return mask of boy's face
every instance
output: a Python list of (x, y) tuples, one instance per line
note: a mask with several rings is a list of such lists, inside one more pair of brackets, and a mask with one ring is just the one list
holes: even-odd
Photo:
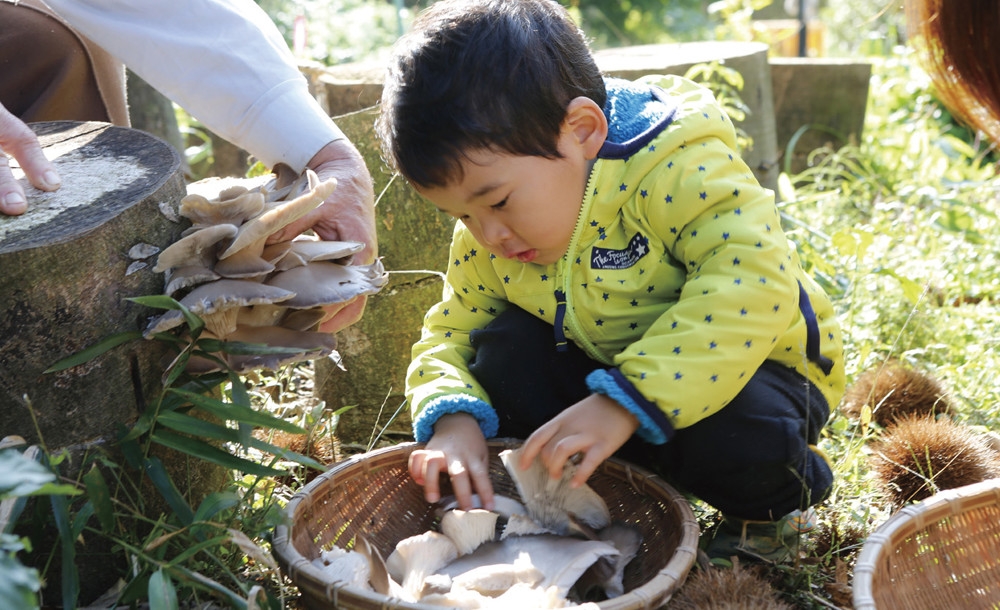
[(592, 162), (571, 131), (564, 131), (559, 140), (559, 150), (564, 157), (555, 159), (533, 156), (519, 156), (482, 149), (469, 152), (462, 162), (462, 177), (445, 187), (417, 188), (418, 192), (441, 210), (463, 222), (477, 240), (493, 254), (525, 263), (553, 264), (566, 253), (577, 222)]

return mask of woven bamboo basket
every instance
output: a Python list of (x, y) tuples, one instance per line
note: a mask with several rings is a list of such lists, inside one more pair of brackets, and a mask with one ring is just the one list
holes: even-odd
[[(347, 459), (311, 482), (291, 499), (285, 509), (286, 523), (276, 528), (272, 544), (279, 563), (299, 589), (301, 603), (310, 610), (341, 608), (352, 610), (397, 609), (440, 610), (440, 606), (414, 603), (386, 597), (360, 587), (325, 581), (321, 571), (311, 563), (321, 550), (337, 546), (350, 550), (359, 532), (387, 558), (399, 540), (430, 530), (435, 522), (435, 506), (424, 501), (422, 490), (408, 475), (408, 455), (422, 444), (407, 443)], [(689, 503), (680, 493), (647, 471), (611, 457), (595, 473), (587, 483), (606, 501), (613, 519), (637, 526), (644, 540), (636, 557), (626, 566), (624, 595), (598, 603), (601, 609), (632, 610), (661, 608), (683, 583), (696, 558), (699, 528)], [(498, 456), (501, 450), (518, 447), (521, 441), (501, 440), (490, 442), (490, 474), (496, 493), (517, 498), (517, 491)], [(442, 494), (452, 492), (442, 481)]]
[(855, 566), (853, 596), (855, 610), (1000, 609), (1000, 478), (942, 492), (902, 509), (883, 524), (866, 540)]

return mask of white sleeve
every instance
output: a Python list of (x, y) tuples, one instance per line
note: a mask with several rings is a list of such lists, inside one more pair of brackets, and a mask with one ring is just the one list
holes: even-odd
[(297, 67), (288, 46), (269, 17), (251, 0), (45, 0), (60, 16), (218, 134), (248, 151), (270, 168), (280, 161), (301, 172), (310, 158), (328, 142), (345, 137), (308, 91), (307, 82)]

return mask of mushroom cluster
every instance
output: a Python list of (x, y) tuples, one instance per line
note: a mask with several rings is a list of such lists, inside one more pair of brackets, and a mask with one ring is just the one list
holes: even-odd
[(544, 466), (537, 459), (527, 471), (516, 467), (520, 450), (506, 450), (499, 454), (523, 501), (498, 496), (495, 510), (477, 508), (467, 511), (456, 508), (453, 501), (442, 505), (439, 527), (400, 541), (385, 562), (371, 555), (371, 548), (364, 544), (360, 552), (338, 549), (324, 552), (314, 562), (328, 580), (364, 587), (384, 595), (418, 603), (464, 608), (558, 608), (585, 605), (624, 594), (624, 568), (638, 553), (642, 536), (635, 527), (611, 521), (609, 510), (599, 495), (586, 485), (574, 489), (569, 483), (576, 467), (568, 465), (560, 482), (550, 480)]
[[(179, 213), (193, 223), (179, 239), (159, 253), (153, 270), (165, 274), (164, 294), (171, 296), (204, 321), (205, 329), (200, 337), (255, 345), (254, 349), (221, 350), (206, 357), (191, 357), (186, 368), (191, 373), (205, 373), (227, 367), (239, 373), (259, 368), (276, 369), (289, 363), (331, 355), (336, 346), (333, 334), (319, 331), (326, 307), (378, 292), (388, 279), (380, 260), (368, 265), (349, 265), (350, 257), (365, 247), (359, 242), (325, 241), (306, 233), (289, 241), (267, 244), (268, 237), (322, 204), (336, 188), (336, 180), (321, 181), (311, 169), (301, 175), (282, 181), (281, 174), (269, 183), (251, 188), (241, 184), (231, 185), (210, 196), (200, 193), (196, 182), (181, 201)], [(152, 320), (143, 333), (146, 338), (183, 326), (184, 316), (180, 310), (170, 310)]]

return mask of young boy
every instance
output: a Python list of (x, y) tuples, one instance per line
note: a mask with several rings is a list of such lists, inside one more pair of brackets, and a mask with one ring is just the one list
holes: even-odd
[(397, 44), (387, 77), (377, 127), (386, 157), (427, 200), (457, 219), (443, 299), (429, 311), (407, 377), (416, 439), (427, 445), (412, 455), (408, 468), (430, 502), (438, 501), (441, 473), (448, 473), (460, 506), (471, 507), (473, 492), (487, 508), (492, 504), (485, 439), (496, 436), (525, 438), (522, 467), (538, 457), (556, 478), (571, 455), (583, 456), (573, 482), (580, 485), (612, 453), (661, 473), (726, 516), (708, 552), (725, 558), (739, 551), (774, 559), (785, 556), (795, 515), (828, 496), (832, 483), (831, 467), (812, 447), (844, 387), (841, 337), (830, 301), (802, 269), (783, 232), (771, 192), (761, 187), (738, 155), (734, 127), (707, 90), (679, 77), (661, 77), (653, 84), (602, 78), (584, 37), (561, 6), (553, 0), (443, 0), (432, 5)]

